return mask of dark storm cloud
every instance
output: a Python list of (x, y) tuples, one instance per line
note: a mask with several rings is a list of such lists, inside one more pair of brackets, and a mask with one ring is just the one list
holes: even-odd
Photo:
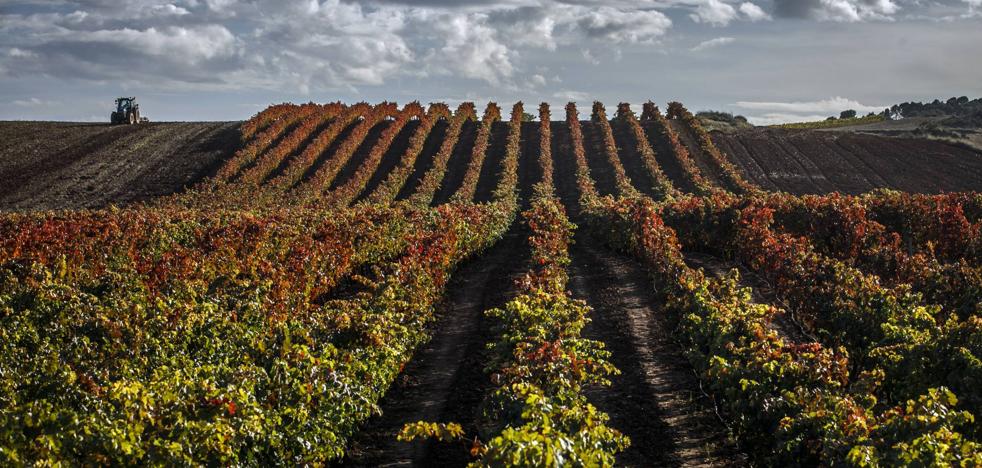
[(774, 0), (774, 10), (773, 14), (777, 17), (784, 18), (811, 18), (812, 12), (821, 5), (819, 0)]

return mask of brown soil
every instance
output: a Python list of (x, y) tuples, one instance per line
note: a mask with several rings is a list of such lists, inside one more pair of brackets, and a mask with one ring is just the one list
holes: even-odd
[(672, 128), (678, 135), (680, 140), (705, 179), (714, 185), (734, 189), (725, 184), (721, 168), (712, 159), (712, 157), (704, 152), (698, 142), (694, 133), (683, 121), (676, 119), (671, 119), (669, 122)]
[[(408, 123), (394, 140), (381, 159), (378, 168), (372, 175), (367, 182), (365, 187), (357, 199), (360, 200), (372, 193), (385, 179), (397, 165), (408, 148), (412, 137), (417, 131), (422, 123), (418, 120), (413, 120)], [(431, 135), (439, 124), (429, 131)]]
[(493, 123), (486, 155), (479, 174), (477, 189), (475, 190), (474, 201), (479, 202), (487, 202), (491, 200), (493, 192), (497, 185), (497, 181), (501, 172), (502, 164), (506, 154), (507, 140), (510, 131), (509, 124), (505, 122), (498, 121)]
[(123, 205), (177, 192), (212, 174), (221, 162), (235, 151), (239, 143), (238, 122), (153, 123), (130, 126), (53, 122), (1, 122), (0, 128), (0, 210), (31, 210), (96, 208), (112, 204)]
[(517, 293), (515, 283), (527, 268), (528, 250), (525, 240), (528, 234), (516, 224), (504, 238), (482, 256), (463, 265), (454, 275), (433, 330), (431, 341), (419, 349), (380, 403), (382, 414), (370, 420), (353, 442), (343, 466), (464, 466), (470, 460), (469, 445), (460, 442), (444, 443), (430, 441), (400, 442), (395, 438), (405, 423), (420, 421), (460, 423), (470, 437), (477, 435), (481, 404), (491, 385), (484, 368), (489, 359), (486, 344), (494, 340), (490, 320), (483, 315), (485, 310), (502, 306)]
[(700, 390), (700, 386), (680, 347), (672, 339), (672, 331), (663, 320), (654, 291), (642, 267), (636, 262), (621, 255), (592, 246), (596, 243), (583, 237), (572, 252), (571, 287), (574, 296), (585, 299), (592, 308), (592, 321), (583, 332), (585, 337), (604, 342), (612, 354), (612, 362), (623, 374), (611, 378), (613, 386), (592, 388), (587, 396), (598, 408), (611, 416), (611, 425), (631, 438), (631, 447), (617, 456), (618, 466), (732, 466), (746, 463), (714, 412), (712, 401)]
[(618, 147), (618, 155), (626, 173), (636, 188), (642, 193), (649, 196), (656, 196), (653, 189), (652, 178), (645, 167), (643, 159), (638, 149), (638, 143), (628, 123), (615, 121), (611, 124), (614, 137)]
[[(441, 120), (435, 124), (428, 135), (424, 144), (424, 149), (417, 157), (414, 163), (413, 171), (403, 185), (396, 199), (401, 200), (408, 198), (415, 193), (421, 181), (425, 174), (433, 165), (436, 154), (438, 153), (447, 134), (450, 125), (448, 121)], [(369, 196), (372, 193), (366, 189), (365, 196)]]
[(540, 153), (540, 124), (537, 122), (523, 122), (522, 126), (520, 154), (519, 157), (519, 193), (521, 206), (523, 210), (530, 207), (530, 202), (533, 192), (533, 186), (541, 181), (543, 176), (539, 161)]
[[(654, 290), (643, 268), (635, 261), (602, 247), (596, 239), (584, 232), (579, 232), (571, 249), (570, 289), (573, 296), (585, 300), (592, 309), (590, 322), (584, 331), (584, 337), (603, 342), (612, 355), (610, 360), (622, 373), (612, 378), (612, 386), (591, 388), (587, 395), (590, 401), (611, 417), (610, 425), (626, 434), (632, 441), (631, 447), (617, 456), (617, 464), (625, 466), (721, 466), (744, 465), (746, 461), (726, 432), (725, 427), (714, 414), (712, 401), (703, 392), (681, 349), (672, 339), (673, 333), (662, 316)], [(569, 131), (565, 123), (552, 123), (556, 190), (574, 222), (580, 222), (577, 205), (579, 195), (575, 180), (575, 163)], [(609, 165), (594, 153), (593, 160)], [(628, 146), (618, 139), (618, 147)], [(592, 145), (585, 145), (588, 152)]]
[(695, 187), (685, 178), (683, 169), (667, 138), (664, 134), (665, 128), (657, 121), (652, 120), (641, 122), (643, 128), (650, 145), (655, 153), (656, 161), (666, 175), (677, 189), (686, 193), (691, 193), (695, 192)]
[[(603, 137), (600, 126), (595, 124), (591, 121), (581, 121), (580, 123), (583, 139), (583, 145), (591, 175), (595, 183), (595, 187), (600, 195), (613, 195), (617, 194), (616, 179), (613, 168), (608, 161), (604, 148)], [(572, 153), (568, 157), (573, 158)]]
[(552, 143), (551, 147), (554, 169), (554, 183), (557, 193), (562, 195), (560, 199), (571, 219), (578, 217), (579, 213), (578, 199), (579, 195), (576, 179), (576, 165), (572, 150), (572, 142), (569, 128), (565, 122), (551, 122)]
[(302, 185), (309, 179), (329, 160), (334, 157), (341, 146), (351, 135), (356, 127), (362, 123), (362, 120), (356, 119), (350, 123), (340, 132), (337, 135), (318, 157), (311, 166), (305, 168), (303, 177), (297, 181), (296, 186)]
[(472, 152), (481, 122), (466, 121), (461, 130), (461, 134), (456, 144), (450, 159), (442, 182), (434, 197), (433, 204), (439, 204), (447, 202), (450, 198), (461, 186), (472, 156)]
[[(349, 159), (342, 167), (333, 181), (330, 186), (331, 191), (341, 186), (350, 179), (361, 165), (378, 142), (383, 132), (391, 126), (394, 122), (388, 120), (384, 120), (373, 127), (369, 131), (366, 137)], [(404, 132), (406, 128), (403, 128), (400, 133)]]
[(713, 131), (712, 137), (717, 146), (738, 166), (751, 181), (766, 189), (781, 190), (797, 194), (839, 192), (855, 194), (883, 187), (917, 193), (935, 193), (943, 191), (971, 191), (982, 190), (982, 153), (963, 146), (942, 141), (919, 138), (895, 138), (859, 133), (772, 129), (756, 129), (750, 131), (727, 134)]

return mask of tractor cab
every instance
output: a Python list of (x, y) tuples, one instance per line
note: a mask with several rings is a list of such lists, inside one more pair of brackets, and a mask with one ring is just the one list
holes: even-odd
[(121, 97), (116, 99), (117, 108), (116, 112), (120, 113), (124, 113), (129, 111), (135, 104), (135, 97)]

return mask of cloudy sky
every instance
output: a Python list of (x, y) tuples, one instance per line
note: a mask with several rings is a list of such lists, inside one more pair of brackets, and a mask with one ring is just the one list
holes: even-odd
[(444, 0), (0, 0), (0, 119), (106, 120), (116, 95), (138, 95), (144, 114), (155, 120), (221, 120), (246, 118), (272, 102), (413, 100), (457, 103), (463, 100), (562, 104), (573, 99), (585, 106), (595, 98), (607, 103), (681, 100), (692, 110), (717, 109), (746, 115), (757, 123), (819, 118), (850, 108), (866, 113), (900, 101), (982, 95), (982, 0), (476, 0), (471, 2)]

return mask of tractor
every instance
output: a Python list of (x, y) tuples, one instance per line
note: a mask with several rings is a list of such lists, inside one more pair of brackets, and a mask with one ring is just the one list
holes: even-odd
[(111, 113), (111, 124), (136, 124), (149, 121), (146, 117), (141, 118), (139, 108), (139, 104), (135, 103), (136, 97), (120, 97), (115, 100), (117, 110)]

